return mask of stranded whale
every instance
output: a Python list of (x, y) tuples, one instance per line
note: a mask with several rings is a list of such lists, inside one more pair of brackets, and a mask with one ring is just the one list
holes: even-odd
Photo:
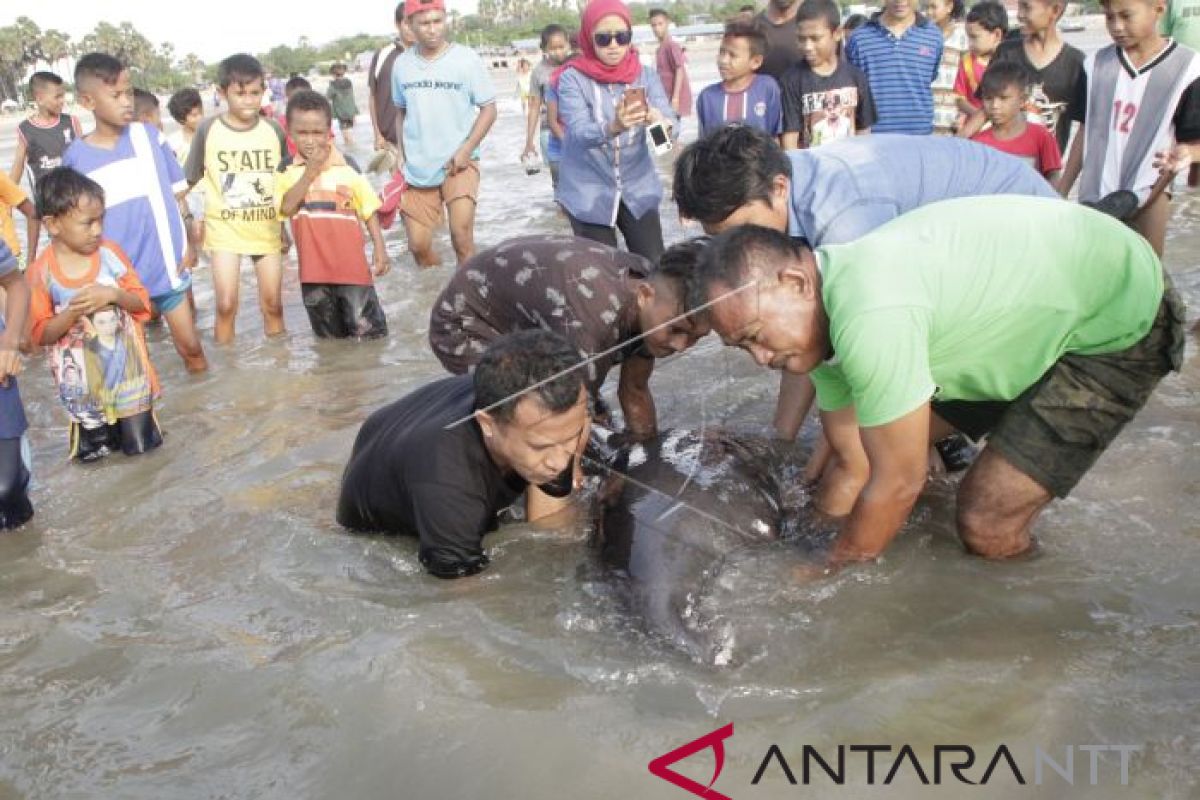
[(609, 451), (593, 517), (593, 542), (606, 566), (617, 573), (626, 585), (629, 602), (652, 632), (665, 636), (700, 663), (726, 664), (732, 659), (736, 631), (707, 610), (705, 601), (732, 557), (748, 548), (760, 548), (785, 539), (812, 545), (814, 536), (802, 534), (808, 514), (802, 507), (805, 498), (799, 488), (801, 471), (792, 445), (760, 436), (739, 435), (725, 430), (695, 431), (679, 429), (668, 431), (647, 442), (623, 446)]

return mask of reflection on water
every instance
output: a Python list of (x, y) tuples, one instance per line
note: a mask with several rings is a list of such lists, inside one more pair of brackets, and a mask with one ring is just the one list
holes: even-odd
[[(0, 797), (537, 797), (686, 796), (645, 771), (648, 760), (731, 720), (738, 726), (718, 788), (735, 796), (962, 797), (958, 787), (923, 788), (907, 770), (893, 787), (870, 790), (788, 787), (777, 770), (747, 788), (767, 746), (776, 741), (790, 758), (805, 744), (908, 743), (927, 755), (935, 744), (1056, 748), (1091, 743), (1138, 744), (1130, 787), (1088, 787), (1081, 767), (1076, 786), (1016, 787), (1006, 773), (971, 797), (1189, 798), (1200, 791), (1200, 592), (1195, 581), (1200, 557), (1200, 370), (1192, 344), (1184, 374), (1170, 378), (1070, 500), (1053, 505), (1039, 526), (1042, 554), (1024, 563), (991, 564), (964, 557), (953, 537), (952, 487), (936, 483), (885, 560), (821, 582), (798, 586), (770, 549), (740, 555), (721, 587), (724, 618), (739, 631), (741, 651), (728, 670), (699, 667), (637, 626), (577, 532), (551, 535), (510, 527), (488, 538), (494, 566), (477, 579), (448, 583), (423, 577), (411, 542), (347, 535), (332, 522), (337, 482), (357, 427), (371, 410), (441, 373), (425, 344), (427, 309), (450, 268), (417, 273), (395, 231), (388, 238), (398, 266), (379, 285), (393, 334), (385, 341), (357, 345), (315, 341), (307, 329), (293, 265), (284, 282), (289, 335), (264, 343), (248, 273), (236, 349), (209, 347), (214, 370), (203, 377), (186, 377), (163, 329), (151, 331), (152, 351), (166, 391), (160, 409), (167, 445), (147, 456), (86, 466), (64, 464), (65, 433), (44, 362), (34, 362), (23, 382), (37, 464), (36, 521), (0, 542)], [(776, 381), (711, 339), (655, 372), (664, 427), (766, 420)], [(485, 246), (519, 233), (566, 229), (551, 205), (547, 175), (525, 177), (517, 161), (523, 138), (514, 106), (507, 104), (487, 145), (478, 240)], [(1200, 301), (1200, 196), (1177, 200), (1168, 264), (1192, 305)], [(211, 282), (198, 278), (202, 327), (212, 328)], [(708, 782), (712, 763), (702, 754), (684, 771)], [(668, 242), (683, 235), (675, 213), (664, 213)]]

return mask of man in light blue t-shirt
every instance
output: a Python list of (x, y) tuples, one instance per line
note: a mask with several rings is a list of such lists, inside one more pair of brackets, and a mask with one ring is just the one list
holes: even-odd
[(404, 219), (408, 244), (420, 267), (437, 266), (441, 262), (432, 247), (433, 230), (441, 224), (448, 210), (451, 239), (459, 264), (474, 254), (473, 230), (479, 183), (478, 147), (496, 119), (495, 91), (482, 61), (472, 49), (446, 41), (445, 0), (406, 0), (405, 13), (416, 39), (416, 46), (406, 51), (396, 60), (392, 75), (393, 98), (397, 108), (398, 165), (408, 185), (399, 207)]
[[(698, 221), (710, 235), (741, 224), (754, 224), (785, 232), (813, 247), (852, 242), (900, 215), (930, 203), (959, 197), (1006, 194), (1059, 197), (1042, 176), (1022, 160), (977, 143), (955, 138), (879, 134), (836, 141), (813, 149), (783, 152), (772, 137), (750, 128), (734, 126), (720, 129), (687, 147), (677, 159), (674, 177), (674, 193), (681, 217)], [(806, 375), (783, 375), (774, 423), (779, 436), (794, 439), (813, 402), (814, 390)], [(810, 477), (821, 467), (821, 459), (814, 459)]]

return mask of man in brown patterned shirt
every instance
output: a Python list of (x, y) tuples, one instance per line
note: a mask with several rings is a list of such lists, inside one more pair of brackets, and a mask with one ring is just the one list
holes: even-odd
[(586, 357), (600, 356), (584, 367), (587, 389), (597, 404), (597, 419), (604, 420), (599, 391), (611, 367), (621, 365), (618, 398), (630, 433), (639, 438), (656, 434), (656, 411), (648, 383), (655, 359), (683, 351), (709, 331), (684, 314), (684, 278), (692, 272), (706, 240), (689, 240), (666, 250), (657, 269), (643, 257), (581, 238), (540, 235), (512, 239), (477, 254), (460, 266), (436, 301), (431, 313), (429, 339), (433, 352), (450, 373), (463, 374), (473, 367), (491, 342), (509, 332), (537, 327), (560, 334)]

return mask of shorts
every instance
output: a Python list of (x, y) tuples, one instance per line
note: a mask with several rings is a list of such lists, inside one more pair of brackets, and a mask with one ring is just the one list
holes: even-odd
[(386, 319), (374, 286), (319, 283), (303, 283), (301, 287), (304, 305), (313, 331), (320, 338), (378, 338), (388, 334)]
[(478, 162), (472, 160), (464, 170), (453, 176), (448, 175), (440, 186), (426, 187), (408, 186), (401, 199), (400, 210), (402, 214), (420, 224), (431, 228), (439, 226), (445, 218), (445, 206), (456, 200), (466, 197), (475, 203), (479, 194), (480, 175)]
[(190, 275), (185, 277), (181, 285), (170, 292), (150, 297), (152, 308), (160, 314), (165, 314), (172, 311), (187, 299), (187, 295), (191, 288), (191, 280)]
[(933, 401), (932, 412), (974, 439), (988, 433), (988, 446), (1057, 497), (1067, 496), (1122, 429), (1146, 403), (1159, 381), (1168, 373), (1180, 369), (1185, 341), (1183, 303), (1167, 278), (1163, 299), (1151, 330), (1135, 344), (1122, 351), (1097, 355), (1063, 355), (1042, 377), (1013, 401)]
[(353, 129), (355, 121), (353, 117), (349, 118), (339, 118), (338, 120), (339, 128), (343, 130)]

